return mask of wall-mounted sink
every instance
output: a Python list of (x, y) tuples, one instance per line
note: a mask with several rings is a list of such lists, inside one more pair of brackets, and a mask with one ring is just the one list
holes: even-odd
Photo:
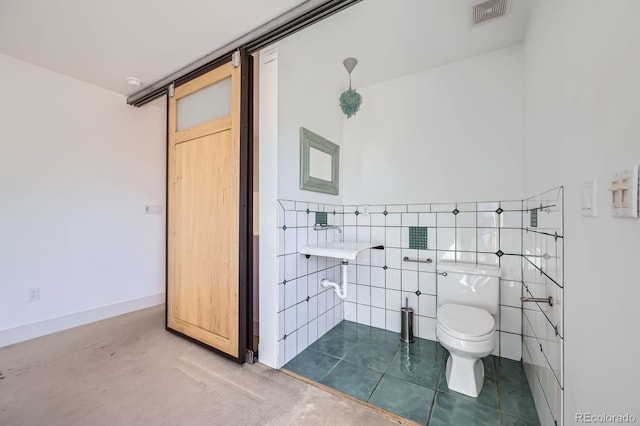
[(299, 253), (304, 255), (308, 258), (312, 255), (316, 256), (329, 257), (341, 260), (341, 273), (342, 283), (334, 282), (322, 277), (320, 284), (326, 288), (333, 288), (340, 299), (346, 299), (348, 282), (347, 275), (347, 268), (349, 261), (355, 260), (358, 254), (362, 251), (374, 248), (377, 249), (385, 249), (382, 245), (370, 243), (344, 242), (340, 241), (334, 241), (305, 246), (300, 249)]
[(328, 242), (305, 246), (300, 249), (299, 253), (309, 257), (310, 255), (340, 259), (347, 262), (355, 260), (358, 254), (362, 251), (373, 248), (381, 249), (385, 248), (382, 245), (374, 243), (331, 241), (333, 242)]

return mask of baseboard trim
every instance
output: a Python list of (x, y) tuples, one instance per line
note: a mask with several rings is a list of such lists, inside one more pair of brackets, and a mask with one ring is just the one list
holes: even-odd
[(0, 330), (0, 347), (6, 346), (43, 336), (49, 334), (87, 324), (142, 309), (159, 305), (165, 303), (165, 293), (158, 293), (139, 298), (127, 300), (61, 316), (8, 328)]

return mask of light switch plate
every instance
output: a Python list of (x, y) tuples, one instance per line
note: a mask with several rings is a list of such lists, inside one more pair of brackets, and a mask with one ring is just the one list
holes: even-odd
[(639, 166), (633, 167), (616, 173), (613, 178), (610, 186), (612, 209), (612, 215), (616, 217), (623, 217), (638, 218), (638, 183)]
[(581, 198), (582, 202), (581, 204), (582, 216), (587, 217), (595, 217), (597, 213), (596, 206), (596, 199), (597, 201), (596, 192), (597, 182), (595, 178), (583, 181), (582, 184)]

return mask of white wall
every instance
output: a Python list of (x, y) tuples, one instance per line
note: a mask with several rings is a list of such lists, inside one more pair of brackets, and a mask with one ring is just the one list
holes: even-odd
[(278, 51), (274, 46), (260, 51), (258, 63), (260, 84), (259, 103), (259, 180), (260, 184), (259, 201), (259, 227), (260, 231), (259, 246), (259, 306), (260, 362), (274, 368), (278, 368), (278, 342), (279, 338), (278, 305), (279, 262), (277, 258), (279, 246), (277, 213), (278, 181), (280, 170), (278, 158)]
[(360, 113), (345, 122), (343, 147), (343, 183), (345, 204), (375, 204), (522, 199), (523, 114), (522, 109), (523, 74), (522, 67), (522, 46), (515, 46), (359, 89), (364, 99)]
[[(560, 184), (565, 186), (565, 274), (565, 423), (574, 424), (576, 412), (619, 414), (631, 413), (640, 418), (638, 398), (640, 340), (637, 328), (640, 323), (640, 290), (637, 267), (640, 250), (640, 219), (613, 219), (608, 202), (607, 182), (615, 171), (640, 163), (640, 56), (637, 49), (640, 44), (640, 2), (633, 0), (618, 0), (604, 7), (596, 0), (541, 0), (536, 3), (525, 44), (525, 193), (533, 194)], [(597, 177), (597, 218), (583, 218), (580, 209), (580, 181)]]
[[(2, 134), (0, 161), (0, 297), (0, 346), (143, 307), (164, 302), (164, 215), (145, 216), (145, 204), (165, 204), (165, 107), (150, 106), (138, 109), (126, 105), (125, 97), (4, 55), (0, 55), (0, 76), (4, 84), (0, 114)], [(27, 303), (28, 288), (40, 287), (40, 301)]]
[(346, 72), (339, 61), (334, 64), (318, 63), (313, 47), (318, 45), (317, 32), (308, 30), (298, 33), (294, 36), (284, 40), (278, 44), (278, 59), (279, 64), (278, 81), (278, 177), (279, 184), (278, 198), (284, 199), (335, 204), (341, 204), (344, 185), (342, 158), (341, 152), (340, 177), (340, 192), (338, 196), (299, 190), (300, 127), (304, 127), (340, 146), (342, 145), (343, 117), (339, 107), (339, 96), (346, 88)]

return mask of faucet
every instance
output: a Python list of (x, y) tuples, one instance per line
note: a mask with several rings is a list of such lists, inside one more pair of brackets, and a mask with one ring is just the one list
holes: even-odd
[(315, 224), (313, 229), (316, 231), (321, 231), (325, 230), (334, 229), (341, 233), (341, 227), (337, 225), (319, 224)]

